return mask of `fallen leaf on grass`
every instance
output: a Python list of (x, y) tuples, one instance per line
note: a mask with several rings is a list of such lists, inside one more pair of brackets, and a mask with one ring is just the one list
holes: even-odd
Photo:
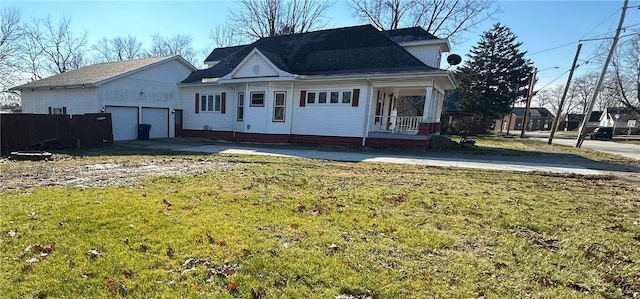
[(239, 285), (239, 282), (235, 281), (234, 281), (230, 283), (226, 286), (227, 290), (232, 291), (236, 291)]
[(503, 269), (507, 267), (508, 265), (506, 263), (500, 262), (495, 262), (494, 264), (494, 268), (495, 267), (499, 269)]
[(175, 250), (170, 246), (168, 246), (166, 252), (167, 256), (171, 258), (175, 255)]
[(578, 283), (573, 282), (569, 282), (567, 285), (567, 288), (580, 292), (589, 293), (592, 291), (586, 286), (582, 285)]
[(300, 202), (301, 203), (298, 203), (297, 207), (297, 211), (300, 212), (304, 212), (306, 209), (306, 205), (304, 203)]
[(218, 243), (220, 246), (226, 246), (226, 241), (224, 240), (219, 240)]
[(215, 243), (215, 242), (214, 238), (209, 234), (211, 233), (206, 233), (207, 238), (209, 243), (211, 244)]
[(423, 275), (423, 279), (426, 280), (432, 280), (433, 278), (431, 274), (427, 273)]
[(101, 252), (94, 248), (93, 248), (86, 253), (91, 257), (89, 258), (96, 258), (101, 256), (102, 254)]
[(537, 280), (538, 284), (545, 287), (556, 287), (557, 285), (557, 283), (552, 280), (548, 278), (541, 278)]
[(266, 298), (266, 292), (264, 288), (260, 286), (251, 289), (251, 293), (252, 299), (261, 299)]

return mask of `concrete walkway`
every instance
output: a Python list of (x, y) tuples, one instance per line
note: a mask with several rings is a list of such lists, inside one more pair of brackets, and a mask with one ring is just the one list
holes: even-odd
[(136, 146), (159, 149), (201, 153), (211, 153), (241, 155), (261, 155), (304, 158), (351, 162), (364, 162), (410, 164), (443, 167), (455, 167), (481, 169), (528, 172), (534, 171), (554, 173), (564, 173), (584, 175), (613, 175), (640, 182), (640, 167), (632, 166), (627, 166), (595, 161), (575, 155), (565, 154), (544, 154), (513, 156), (478, 155), (455, 152), (435, 151), (415, 151), (336, 148), (302, 146), (296, 145), (250, 144), (219, 142), (209, 140), (191, 139), (180, 138), (145, 141), (126, 141)]

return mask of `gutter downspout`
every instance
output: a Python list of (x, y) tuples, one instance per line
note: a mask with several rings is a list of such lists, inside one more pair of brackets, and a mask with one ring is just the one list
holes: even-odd
[[(233, 117), (232, 115), (232, 123), (233, 139), (235, 142), (236, 136), (236, 132), (237, 118), (237, 114), (236, 117)], [(237, 89), (237, 85), (234, 85), (234, 91), (235, 105), (234, 107), (236, 108), (234, 114), (236, 114), (238, 110), (238, 101), (237, 96), (238, 94)]]
[[(291, 100), (291, 111), (289, 123), (289, 138), (291, 138), (293, 122), (294, 121), (293, 114), (295, 110), (294, 90), (294, 87), (295, 83), (293, 82), (291, 82), (290, 94)], [(286, 118), (286, 113), (285, 116)]]
[(372, 96), (372, 90), (373, 88), (370, 81), (369, 76), (368, 75), (366, 80), (368, 85), (367, 92), (367, 101), (365, 105), (365, 120), (363, 136), (362, 141), (362, 146), (365, 146), (366, 142), (366, 138), (368, 137), (368, 133), (370, 125), (370, 111)]

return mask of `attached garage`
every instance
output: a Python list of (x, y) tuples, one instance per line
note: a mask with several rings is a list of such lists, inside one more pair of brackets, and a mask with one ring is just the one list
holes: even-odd
[(125, 140), (132, 140), (137, 139), (138, 111), (137, 107), (109, 106), (105, 106), (106, 113), (111, 113), (112, 117), (112, 126), (114, 141)]
[(169, 109), (165, 108), (158, 108), (142, 107), (142, 119), (141, 123), (147, 124), (151, 124), (151, 129), (149, 133), (150, 138), (169, 138)]

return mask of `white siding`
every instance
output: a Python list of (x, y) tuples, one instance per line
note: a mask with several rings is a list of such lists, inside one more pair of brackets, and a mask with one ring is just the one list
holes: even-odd
[(233, 74), (233, 78), (263, 77), (268, 76), (278, 76), (278, 71), (275, 69), (260, 56), (258, 54), (254, 54), (249, 58), (243, 64), (240, 68), (236, 70), (235, 74)]
[[(206, 125), (210, 130), (221, 131), (232, 131), (236, 122), (235, 106), (236, 98), (236, 94), (233, 87), (224, 86), (201, 86), (197, 87), (182, 87), (180, 93), (182, 102), (183, 116), (183, 128), (193, 130), (203, 130)], [(220, 94), (226, 91), (226, 113), (211, 111), (199, 111), (199, 113), (195, 113), (195, 94), (198, 92), (199, 96)]]
[[(291, 84), (255, 84), (243, 85), (238, 85), (238, 91), (245, 91), (244, 123), (242, 128), (238, 128), (238, 132), (254, 133), (277, 134), (289, 134), (291, 130)], [(285, 92), (286, 96), (285, 103), (285, 122), (273, 122), (273, 105), (274, 97), (276, 92)], [(265, 96), (264, 107), (251, 107), (251, 93), (259, 93), (263, 91)]]
[[(367, 85), (333, 83), (333, 84), (298, 86), (294, 89), (294, 98), (292, 134), (309, 135), (333, 136), (356, 137), (363, 137), (364, 123), (366, 120), (366, 107), (369, 100), (368, 89)], [(359, 105), (355, 108), (350, 104), (333, 104), (329, 103), (323, 104), (305, 104), (305, 107), (300, 107), (300, 90), (306, 90), (307, 92), (314, 91), (349, 91), (353, 92), (353, 89), (360, 89)]]
[(414, 56), (427, 65), (432, 67), (439, 68), (440, 64), (441, 51), (439, 45), (422, 45), (418, 46), (405, 46), (404, 48)]
[[(139, 112), (143, 107), (152, 108), (162, 108), (170, 111), (183, 106), (177, 84), (190, 74), (192, 70), (176, 60), (171, 60), (129, 75), (109, 81), (100, 86), (82, 89), (70, 89), (38, 90), (34, 91), (26, 90), (22, 91), (22, 100), (25, 113), (48, 113), (48, 107), (67, 107), (67, 114), (99, 113), (104, 106), (117, 106), (136, 107)], [(170, 117), (169, 136), (174, 136), (174, 124), (173, 117)], [(137, 114), (136, 123), (141, 116)]]
[(28, 90), (22, 91), (21, 97), (23, 108), (23, 113), (48, 114), (48, 107), (66, 107), (67, 114), (99, 113), (102, 105), (97, 102), (95, 88), (86, 88), (84, 89), (69, 89), (39, 90), (32, 91)]

